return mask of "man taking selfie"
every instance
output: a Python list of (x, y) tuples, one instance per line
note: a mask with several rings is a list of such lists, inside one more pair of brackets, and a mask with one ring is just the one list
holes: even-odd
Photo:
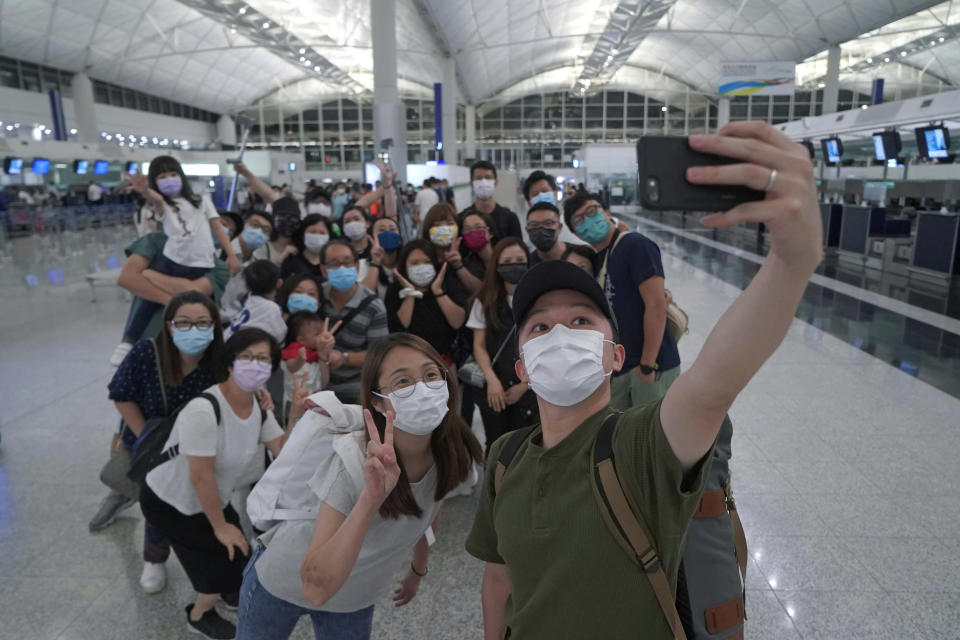
[[(766, 199), (703, 218), (705, 227), (725, 227), (747, 221), (764, 222), (772, 237), (771, 251), (750, 284), (717, 322), (695, 362), (671, 385), (663, 399), (618, 413), (611, 408), (611, 374), (623, 369), (627, 355), (622, 343), (637, 326), (618, 326), (602, 289), (588, 273), (565, 261), (545, 262), (529, 270), (515, 290), (513, 304), (520, 355), (516, 374), (537, 394), (541, 418), (540, 427), (503, 436), (491, 448), (479, 508), (465, 548), (486, 564), (481, 591), (486, 639), (503, 639), (509, 627), (513, 638), (677, 638), (684, 633), (663, 602), (674, 597), (683, 540), (709, 470), (713, 444), (729, 408), (753, 376), (779, 346), (791, 324), (809, 278), (821, 258), (821, 225), (811, 163), (805, 149), (765, 123), (739, 122), (725, 126), (715, 135), (690, 137), (692, 149), (742, 160), (739, 164), (688, 169), (687, 180), (700, 184), (744, 185), (766, 192)], [(607, 491), (611, 465), (624, 503), (646, 529), (647, 549), (627, 554), (625, 540), (635, 549), (633, 528), (620, 539), (611, 525), (617, 494)]]

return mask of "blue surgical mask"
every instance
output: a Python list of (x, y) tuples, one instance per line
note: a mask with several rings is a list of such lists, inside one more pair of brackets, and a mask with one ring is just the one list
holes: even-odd
[(356, 283), (358, 275), (356, 268), (352, 267), (340, 267), (328, 270), (328, 280), (333, 288), (342, 291), (347, 291)]
[(556, 197), (553, 191), (548, 191), (537, 194), (531, 198), (530, 203), (531, 207), (539, 203), (544, 202), (551, 204), (556, 205)]
[(385, 251), (389, 252), (397, 250), (401, 244), (401, 236), (396, 232), (388, 230), (389, 231), (384, 231), (377, 234), (377, 239), (380, 245)]
[(196, 327), (192, 327), (184, 331), (172, 329), (172, 339), (176, 347), (182, 352), (190, 356), (198, 355), (204, 351), (214, 339), (214, 328), (203, 330)]
[(603, 211), (599, 211), (592, 216), (586, 217), (575, 229), (575, 233), (586, 242), (592, 244), (598, 243), (604, 240), (609, 230), (610, 223)]
[(287, 300), (287, 308), (290, 313), (295, 313), (299, 311), (309, 311), (315, 314), (318, 310), (318, 301), (311, 296), (300, 293), (294, 293), (289, 296)]
[(266, 244), (269, 239), (267, 235), (260, 229), (246, 225), (241, 235), (243, 242), (249, 247), (256, 250)]

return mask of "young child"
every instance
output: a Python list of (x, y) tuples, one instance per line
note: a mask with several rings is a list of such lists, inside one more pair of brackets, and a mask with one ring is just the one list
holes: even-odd
[[(160, 221), (167, 239), (161, 254), (151, 262), (150, 269), (165, 275), (193, 280), (201, 277), (215, 266), (214, 259), (215, 254), (214, 235), (225, 250), (229, 268), (234, 273), (239, 272), (241, 265), (219, 220), (219, 214), (208, 195), (197, 196), (192, 191), (179, 162), (170, 156), (160, 156), (151, 160), (148, 176), (124, 174), (128, 187), (141, 195), (147, 202), (153, 213), (153, 218)], [(143, 338), (143, 334), (153, 316), (163, 306), (158, 303), (141, 300), (125, 331), (121, 344), (116, 347), (110, 359), (110, 365), (119, 366), (136, 341)]]
[(257, 327), (269, 333), (281, 345), (287, 336), (287, 326), (283, 319), (282, 310), (279, 304), (275, 302), (276, 293), (281, 283), (279, 267), (269, 260), (262, 259), (253, 261), (244, 268), (243, 276), (248, 295), (241, 310), (231, 321), (229, 329), (223, 333), (226, 339), (241, 328)]
[(312, 393), (321, 390), (325, 387), (329, 377), (329, 356), (335, 344), (333, 333), (340, 326), (339, 322), (330, 331), (329, 320), (321, 320), (318, 314), (308, 311), (299, 311), (292, 314), (287, 320), (288, 330), (286, 345), (281, 354), (284, 376), (284, 407), (288, 412), (298, 383)]

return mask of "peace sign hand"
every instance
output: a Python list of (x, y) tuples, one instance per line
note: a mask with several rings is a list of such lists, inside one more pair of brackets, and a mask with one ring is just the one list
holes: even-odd
[(452, 265), (456, 270), (462, 265), (462, 257), (459, 252), (459, 249), (461, 241), (461, 236), (458, 236), (453, 239), (450, 246), (444, 255), (444, 261)]
[(371, 260), (373, 264), (379, 265), (384, 257), (385, 251), (381, 246), (376, 235), (372, 236), (373, 245), (371, 251)]
[(386, 425), (384, 435), (382, 439), (375, 423), (369, 410), (365, 409), (364, 415), (369, 437), (366, 452), (366, 460), (364, 465), (365, 481), (366, 485), (364, 491), (372, 502), (378, 508), (395, 487), (400, 475), (400, 470), (393, 444), (394, 432), (394, 413), (390, 410), (386, 415)]
[(289, 412), (289, 420), (294, 421), (298, 420), (305, 414), (305, 402), (312, 392), (307, 387), (307, 379), (308, 375), (305, 371), (302, 375), (294, 375), (294, 391)]
[(395, 276), (398, 279), (402, 286), (402, 288), (412, 289), (417, 290), (417, 288), (406, 278), (400, 273), (399, 269), (394, 268), (394, 272)]
[(334, 333), (341, 327), (342, 320), (337, 322), (332, 329), (328, 329), (329, 321), (329, 317), (324, 319), (323, 329), (317, 340), (317, 347), (318, 359), (324, 361), (328, 361), (331, 353), (335, 345), (335, 340)]
[(431, 290), (434, 296), (439, 296), (443, 293), (443, 289), (447, 268), (449, 263), (444, 262), (439, 272), (431, 285)]

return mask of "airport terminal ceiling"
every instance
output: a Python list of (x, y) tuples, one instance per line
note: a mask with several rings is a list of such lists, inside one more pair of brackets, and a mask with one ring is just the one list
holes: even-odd
[[(717, 60), (798, 60), (798, 83), (816, 83), (825, 70), (827, 46), (842, 43), (845, 76), (862, 67), (861, 78), (876, 72), (884, 57), (893, 56), (892, 64), (922, 70), (947, 86), (955, 86), (960, 67), (960, 47), (954, 40), (960, 20), (960, 6), (928, 0), (495, 0), (397, 0), (398, 83), (403, 94), (428, 96), (433, 83), (442, 79), (445, 56), (455, 57), (459, 102), (481, 105), (529, 92), (566, 90), (590, 92), (605, 86), (628, 87), (657, 81), (707, 94), (716, 93)], [(373, 86), (370, 0), (1, 0), (0, 5), (0, 51), (5, 55), (72, 71), (86, 71), (92, 77), (221, 113), (236, 112), (266, 97), (317, 99), (325, 96), (370, 95)], [(900, 75), (886, 73), (888, 84)]]

